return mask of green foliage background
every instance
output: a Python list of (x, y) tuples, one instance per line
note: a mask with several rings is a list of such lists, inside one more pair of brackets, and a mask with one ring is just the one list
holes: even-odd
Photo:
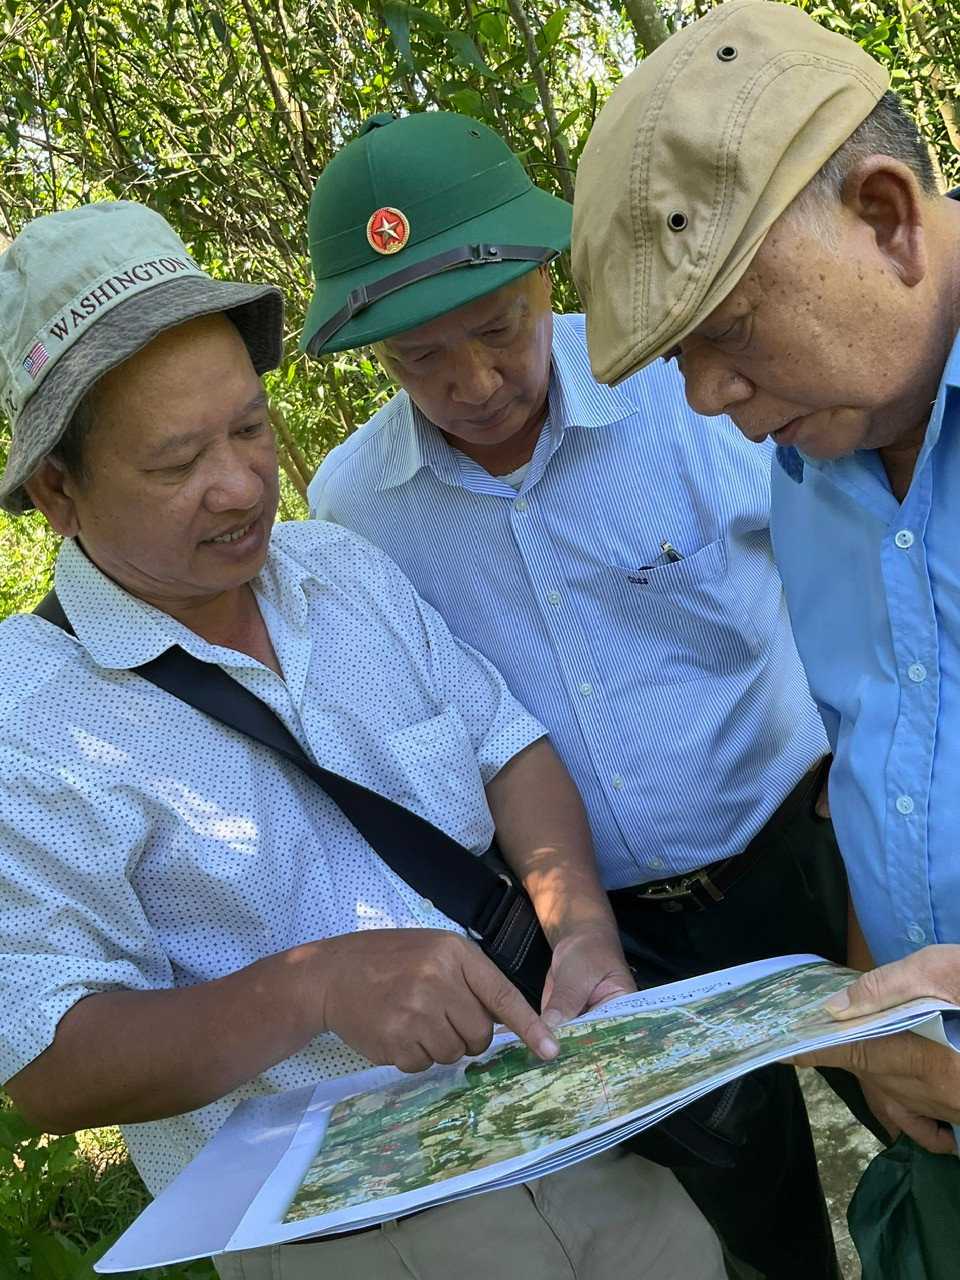
[[(0, 236), (10, 236), (37, 214), (104, 197), (142, 199), (170, 218), (204, 266), (220, 276), (269, 279), (284, 288), (289, 304), (285, 363), (270, 380), (282, 460), (289, 482), (285, 515), (302, 515), (304, 488), (324, 452), (371, 415), (391, 389), (365, 352), (309, 361), (295, 348), (311, 283), (305, 236), (306, 206), (316, 178), (330, 156), (372, 112), (448, 108), (475, 114), (503, 132), (538, 184), (570, 198), (578, 157), (597, 111), (613, 83), (669, 30), (712, 7), (712, 0), (581, 0), (559, 7), (542, 0), (197, 0), (0, 0)], [(957, 3), (896, 0), (788, 0), (859, 41), (891, 66), (895, 84), (914, 107), (949, 182), (958, 178), (955, 98), (960, 70)], [(9, 567), (0, 579), (0, 614), (30, 604), (42, 591), (49, 556), (42, 539), (15, 533), (0, 516), (0, 557)], [(564, 261), (557, 269), (557, 303), (562, 310), (577, 307)]]
[[(171, 219), (199, 261), (216, 276), (273, 280), (289, 300), (285, 362), (269, 382), (284, 473), (283, 516), (302, 516), (304, 487), (324, 453), (369, 416), (392, 389), (365, 351), (308, 362), (295, 346), (311, 283), (304, 231), (307, 202), (321, 167), (370, 113), (448, 108), (475, 115), (502, 132), (538, 184), (570, 199), (577, 161), (596, 113), (621, 74), (674, 28), (713, 7), (713, 0), (575, 0), (561, 8), (542, 0), (178, 0), (0, 0), (0, 245), (38, 214), (105, 197), (143, 200)], [(123, 1188), (114, 1180), (116, 1138), (108, 1135), (102, 1146), (63, 1138), (47, 1145), (8, 1108), (0, 1114), (0, 1280), (9, 1275), (76, 1276), (90, 1274), (83, 1252), (132, 1216), (144, 1195), (128, 1168)], [(960, 13), (954, 0), (834, 0), (785, 0), (859, 41), (891, 68), (894, 84), (914, 108), (948, 185), (960, 180), (956, 95), (960, 76)], [(49, 585), (55, 542), (38, 519), (11, 520), (0, 515), (0, 615), (32, 607)], [(559, 309), (577, 307), (563, 260), (555, 276)], [(0, 424), (0, 459), (7, 444)]]

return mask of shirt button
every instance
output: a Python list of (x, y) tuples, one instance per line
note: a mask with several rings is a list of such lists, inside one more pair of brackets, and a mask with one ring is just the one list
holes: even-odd
[(655, 857), (648, 860), (648, 867), (652, 870), (660, 870), (663, 865), (662, 859)]
[(431, 900), (422, 896), (418, 901), (418, 906), (421, 911), (426, 913), (433, 912), (434, 906)]
[(912, 546), (915, 540), (914, 535), (910, 530), (901, 530), (896, 533), (894, 541), (899, 548), (906, 549)]
[(588, 682), (582, 682), (579, 687), (579, 693), (584, 697), (589, 697), (592, 693), (592, 685)]
[(925, 942), (925, 931), (915, 923), (909, 926), (907, 930), (907, 936), (912, 943), (919, 945)]
[(611, 785), (614, 789), (619, 790), (623, 789), (625, 785), (625, 781), (623, 777), (618, 774), (611, 779)]
[(558, 605), (561, 601), (561, 594), (557, 591), (550, 591), (547, 596), (547, 601), (552, 605)]
[(926, 669), (924, 665), (920, 663), (915, 663), (908, 668), (908, 675), (911, 681), (918, 683), (923, 681), (926, 676)]
[(516, 499), (514, 506), (516, 511), (523, 512), (527, 510), (528, 504), (526, 498), (520, 497)]
[(901, 795), (896, 801), (896, 807), (901, 814), (906, 815), (910, 814), (914, 808), (914, 803), (911, 797), (906, 795)]

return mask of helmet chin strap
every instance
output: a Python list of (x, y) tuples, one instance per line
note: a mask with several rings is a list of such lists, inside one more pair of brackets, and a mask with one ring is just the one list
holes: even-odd
[(315, 357), (327, 341), (357, 314), (382, 298), (409, 285), (461, 266), (479, 266), (504, 262), (525, 261), (536, 264), (547, 263), (557, 256), (557, 250), (551, 247), (478, 243), (451, 249), (413, 264), (367, 285), (360, 286), (349, 294), (345, 306), (328, 319), (309, 340), (306, 351)]

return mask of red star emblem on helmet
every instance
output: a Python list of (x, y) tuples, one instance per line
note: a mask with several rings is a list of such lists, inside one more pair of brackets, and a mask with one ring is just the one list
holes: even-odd
[(410, 238), (410, 225), (408, 219), (401, 211), (393, 207), (386, 206), (378, 209), (372, 214), (367, 223), (366, 231), (368, 242), (376, 252), (387, 255), (395, 253), (402, 249)]

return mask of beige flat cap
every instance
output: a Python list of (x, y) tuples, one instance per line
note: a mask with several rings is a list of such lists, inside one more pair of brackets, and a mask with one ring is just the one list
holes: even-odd
[(668, 351), (709, 315), (742, 277), (769, 228), (826, 161), (869, 114), (888, 87), (889, 73), (854, 42), (822, 27), (795, 6), (775, 0), (729, 0), (670, 37), (619, 84), (601, 111), (583, 152), (576, 181), (572, 250), (573, 274), (587, 314), (587, 336), (592, 369), (598, 381), (613, 385)]

